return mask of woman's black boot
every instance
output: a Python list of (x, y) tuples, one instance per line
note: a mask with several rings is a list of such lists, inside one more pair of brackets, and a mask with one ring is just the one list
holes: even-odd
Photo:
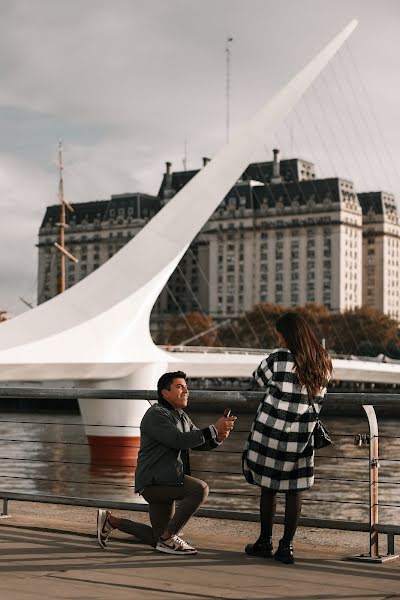
[(259, 538), (254, 544), (246, 544), (245, 550), (246, 554), (250, 556), (256, 556), (266, 558), (273, 558), (273, 552), (272, 538), (266, 539)]
[(281, 562), (285, 564), (294, 564), (295, 560), (294, 561), (293, 547), (291, 542), (287, 542), (283, 540), (280, 540), (278, 548), (274, 555), (274, 559)]

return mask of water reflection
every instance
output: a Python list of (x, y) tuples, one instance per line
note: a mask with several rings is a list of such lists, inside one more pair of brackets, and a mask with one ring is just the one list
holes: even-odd
[[(134, 491), (134, 462), (118, 467), (98, 462), (90, 465), (90, 451), (79, 415), (7, 414), (1, 416), (0, 429), (0, 489), (120, 501), (143, 501)], [(368, 433), (367, 419), (347, 418), (323, 418), (334, 439), (334, 445), (318, 452), (316, 460), (316, 481), (314, 486), (305, 496), (303, 515), (323, 518), (368, 520), (369, 479), (367, 446), (353, 446), (355, 433)], [(211, 491), (207, 506), (245, 511), (257, 510), (259, 489), (246, 483), (241, 473), (241, 454), (252, 419), (251, 415), (240, 415), (235, 433), (215, 452), (191, 452), (192, 474), (208, 481)], [(380, 424), (380, 522), (400, 523), (400, 439), (398, 435), (398, 420), (381, 420)], [(215, 421), (217, 414), (196, 414), (191, 416), (199, 427)], [(278, 501), (278, 511), (282, 512), (282, 502)]]

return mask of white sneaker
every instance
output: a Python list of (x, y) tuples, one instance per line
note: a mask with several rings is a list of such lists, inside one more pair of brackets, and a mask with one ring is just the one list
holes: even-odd
[(170, 554), (181, 555), (189, 555), (196, 554), (197, 550), (175, 534), (166, 540), (160, 538), (156, 546), (156, 550), (166, 553)]
[(99, 509), (97, 513), (97, 539), (99, 544), (101, 548), (105, 549), (107, 545), (109, 536), (114, 528), (110, 524), (108, 519), (111, 514), (111, 511), (102, 509)]

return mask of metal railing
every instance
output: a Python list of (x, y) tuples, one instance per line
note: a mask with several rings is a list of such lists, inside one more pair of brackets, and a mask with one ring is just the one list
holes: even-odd
[[(274, 348), (249, 348), (214, 346), (198, 346), (176, 345), (169, 344), (167, 345), (160, 345), (159, 347), (167, 351), (171, 352), (227, 354), (240, 354), (259, 355), (266, 356), (272, 352)], [(329, 350), (330, 356), (335, 359), (339, 359), (379, 363), (400, 364), (400, 360), (391, 358), (382, 353), (375, 356), (366, 356), (350, 354), (345, 354), (339, 353)]]
[[(332, 477), (320, 477), (323, 486), (328, 482), (365, 483), (368, 488), (368, 511), (369, 517), (367, 521), (325, 518), (302, 517), (299, 524), (305, 526), (369, 532), (369, 551), (361, 558), (380, 562), (384, 559), (379, 552), (378, 533), (386, 534), (388, 545), (387, 556), (391, 558), (395, 555), (395, 535), (400, 535), (400, 524), (379, 523), (379, 483), (378, 479), (379, 459), (379, 431), (374, 406), (383, 407), (400, 406), (400, 394), (350, 394), (328, 394), (325, 398), (324, 405), (359, 407), (368, 418), (369, 435), (359, 434), (358, 440), (360, 445), (368, 445), (368, 479)], [(157, 392), (145, 390), (114, 390), (75, 388), (8, 388), (0, 388), (0, 411), (2, 399), (41, 399), (52, 400), (84, 398), (89, 399), (124, 399), (128, 400), (143, 399), (150, 401), (157, 400)], [(9, 500), (96, 507), (108, 506), (113, 509), (146, 511), (148, 506), (137, 501), (121, 500), (113, 500), (95, 497), (91, 498), (72, 495), (46, 494), (35, 491), (19, 491), (15, 489), (0, 489), (0, 496), (3, 500), (3, 516), (7, 515)], [(233, 409), (255, 409), (265, 394), (261, 392), (219, 391), (193, 391), (190, 399), (196, 402), (206, 403), (217, 411), (228, 405)], [(198, 515), (207, 517), (257, 521), (260, 517), (258, 511), (242, 509), (237, 510), (216, 508), (206, 506), (198, 511)], [(10, 456), (0, 456), (0, 464), (10, 461), (26, 461), (27, 465), (37, 462), (62, 465), (78, 465), (91, 464), (86, 462), (60, 460), (54, 453), (44, 461), (31, 456), (17, 458)], [(36, 442), (49, 445), (85, 446), (83, 441), (61, 441), (20, 439), (0, 437), (0, 444), (14, 443), (20, 446)], [(47, 478), (36, 478), (36, 481), (96, 485), (126, 488), (132, 493), (133, 485), (121, 485), (104, 481), (72, 481)], [(241, 471), (220, 471), (213, 469), (208, 471), (203, 467), (196, 472), (215, 476), (230, 475), (239, 475)], [(61, 424), (53, 421), (24, 421), (18, 420), (14, 422), (24, 425), (29, 424), (48, 426)], [(236, 493), (227, 488), (227, 494), (237, 497), (243, 501), (245, 496), (255, 498), (256, 494)], [(360, 460), (360, 457), (323, 455), (325, 459)], [(220, 448), (216, 451), (236, 456), (239, 464), (241, 451), (224, 450)], [(4, 477), (11, 481), (21, 479), (20, 475), (2, 475), (0, 470), (0, 478)], [(343, 505), (347, 503), (362, 504), (362, 503), (344, 499), (340, 501)], [(64, 427), (78, 425), (82, 427), (81, 423), (63, 423)], [(276, 523), (283, 523), (283, 516), (277, 514)], [(400, 456), (384, 460), (400, 462)], [(0, 429), (2, 423), (13, 423), (8, 419), (0, 420)], [(385, 482), (381, 483), (400, 484), (400, 481)], [(249, 431), (238, 429), (238, 433), (244, 434)], [(389, 506), (400, 508), (400, 504)], [(106, 465), (111, 468), (119, 465)]]

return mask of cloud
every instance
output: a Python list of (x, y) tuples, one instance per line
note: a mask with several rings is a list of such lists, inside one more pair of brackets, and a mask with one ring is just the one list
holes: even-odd
[(40, 223), (43, 216), (46, 204), (54, 194), (54, 183), (46, 172), (19, 161), (12, 156), (0, 155), (0, 194), (2, 210), (1, 231), (0, 270), (1, 275), (0, 292), (0, 310), (8, 310), (12, 312), (20, 312), (23, 307), (18, 300), (18, 295), (28, 294), (31, 300), (35, 295), (36, 265), (37, 251), (35, 247), (37, 240), (37, 229), (32, 227), (32, 223)]
[[(0, 194), (2, 209), (0, 260), (0, 309), (6, 309), (36, 277), (36, 236), (47, 205), (57, 203), (57, 170), (55, 166), (58, 138), (63, 137), (65, 152), (65, 187), (67, 200), (74, 202), (109, 198), (110, 194), (139, 191), (157, 194), (166, 159), (172, 161), (174, 170), (181, 169), (186, 138), (189, 168), (201, 167), (201, 156), (213, 156), (225, 141), (225, 42), (227, 35), (233, 35), (231, 73), (231, 133), (356, 14), (360, 15), (360, 26), (348, 44), (360, 71), (350, 71), (357, 95), (341, 80), (342, 89), (334, 94), (332, 80), (311, 93), (306, 102), (299, 106), (276, 136), (285, 157), (297, 154), (316, 163), (317, 172), (327, 176), (339, 174), (357, 181), (357, 185), (395, 189), (398, 175), (392, 175), (389, 186), (377, 155), (388, 165), (397, 162), (400, 148), (395, 126), (400, 90), (394, 74), (399, 70), (395, 31), (398, 3), (387, 1), (384, 8), (355, 0), (326, 3), (313, 0), (275, 2), (267, 0), (204, 0), (198, 3), (180, 0), (69, 0), (68, 4), (51, 0), (22, 0), (0, 4)], [(359, 130), (364, 93), (357, 82), (360, 76), (378, 113), (379, 130), (375, 127), (373, 138), (389, 140), (371, 145), (366, 131), (354, 134), (353, 117)], [(314, 96), (319, 90), (330, 117), (325, 116)], [(274, 140), (266, 140), (267, 151), (259, 160), (269, 159)], [(338, 61), (339, 78), (347, 76)], [(352, 130), (353, 139), (348, 144), (345, 133)], [(366, 121), (372, 129), (371, 114)]]

